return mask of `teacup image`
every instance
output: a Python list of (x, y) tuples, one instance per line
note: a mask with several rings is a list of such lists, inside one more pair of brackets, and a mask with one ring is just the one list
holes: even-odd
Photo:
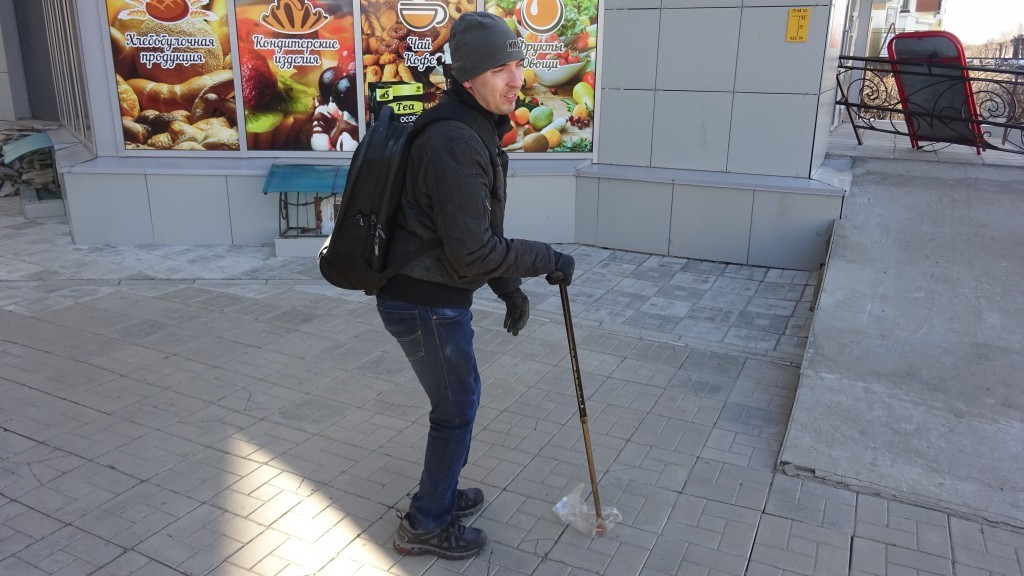
[(403, 23), (410, 29), (416, 31), (423, 31), (435, 26), (441, 26), (446, 22), (449, 16), (447, 5), (439, 0), (400, 0), (398, 4), (398, 14)]

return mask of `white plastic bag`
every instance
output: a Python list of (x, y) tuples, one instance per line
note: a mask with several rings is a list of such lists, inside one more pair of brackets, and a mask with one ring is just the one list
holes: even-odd
[(581, 495), (585, 485), (580, 483), (572, 491), (553, 506), (553, 511), (563, 522), (592, 537), (605, 535), (614, 525), (622, 520), (622, 516), (616, 508), (602, 506), (602, 522), (598, 522), (595, 511), (592, 507), (586, 504)]
[(319, 211), (321, 215), (320, 235), (329, 236), (335, 226), (336, 214), (337, 210), (340, 205), (340, 197), (333, 195), (320, 199)]

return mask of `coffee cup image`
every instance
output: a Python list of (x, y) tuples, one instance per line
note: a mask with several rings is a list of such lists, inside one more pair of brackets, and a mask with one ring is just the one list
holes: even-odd
[(448, 9), (445, 3), (435, 0), (400, 0), (398, 4), (398, 14), (404, 24), (410, 29), (416, 31), (423, 31), (442, 24), (449, 18)]

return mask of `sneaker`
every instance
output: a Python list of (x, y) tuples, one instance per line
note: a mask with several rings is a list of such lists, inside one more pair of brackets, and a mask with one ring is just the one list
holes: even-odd
[(466, 490), (458, 489), (457, 494), (455, 510), (453, 514), (454, 518), (459, 519), (465, 519), (475, 514), (483, 507), (485, 500), (483, 491), (479, 488), (471, 488)]
[(485, 501), (483, 491), (478, 488), (471, 488), (466, 490), (458, 489), (457, 494), (456, 505), (453, 518), (460, 519), (468, 518), (478, 512), (483, 506)]
[(444, 559), (455, 560), (467, 559), (477, 555), (486, 546), (488, 539), (484, 531), (476, 528), (466, 526), (455, 518), (447, 525), (435, 531), (419, 531), (412, 529), (407, 514), (403, 516), (393, 542), (394, 549), (401, 554), (408, 555), (432, 554)]

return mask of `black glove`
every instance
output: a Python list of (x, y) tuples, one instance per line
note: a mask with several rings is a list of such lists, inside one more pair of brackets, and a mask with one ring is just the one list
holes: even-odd
[(555, 270), (547, 274), (545, 278), (550, 285), (562, 284), (569, 286), (571, 283), (575, 267), (574, 258), (567, 254), (555, 251)]
[(506, 330), (514, 336), (518, 336), (519, 333), (525, 326), (529, 317), (529, 300), (527, 296), (521, 289), (518, 288), (513, 291), (498, 296), (506, 303), (507, 309), (503, 325)]

